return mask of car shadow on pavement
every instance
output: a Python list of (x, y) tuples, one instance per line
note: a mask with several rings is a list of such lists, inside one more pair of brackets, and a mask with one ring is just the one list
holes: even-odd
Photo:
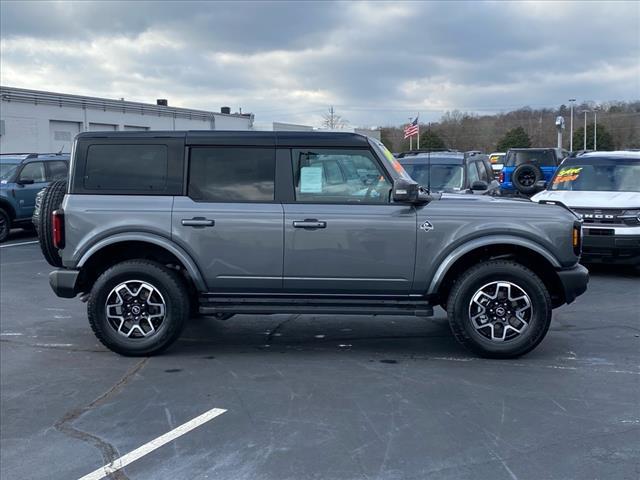
[(247, 353), (259, 351), (287, 353), (302, 352), (341, 352), (356, 351), (388, 355), (396, 354), (405, 356), (422, 355), (469, 357), (469, 353), (456, 342), (450, 330), (446, 317), (441, 316), (430, 318), (408, 317), (393, 317), (306, 315), (237, 315), (226, 321), (222, 321), (207, 317), (192, 319), (178, 342), (166, 354), (174, 356), (213, 355), (217, 352), (232, 353)]

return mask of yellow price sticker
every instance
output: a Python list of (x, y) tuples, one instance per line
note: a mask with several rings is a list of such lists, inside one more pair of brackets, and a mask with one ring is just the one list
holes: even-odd
[(556, 184), (567, 182), (570, 182), (575, 180), (579, 177), (582, 167), (571, 167), (569, 168), (565, 168), (559, 171), (555, 178), (553, 183)]

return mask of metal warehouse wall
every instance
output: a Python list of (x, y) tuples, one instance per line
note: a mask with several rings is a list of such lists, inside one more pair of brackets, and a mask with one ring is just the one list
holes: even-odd
[(0, 152), (35, 152), (39, 153), (63, 151), (69, 152), (74, 137), (78, 132), (87, 131), (120, 130), (250, 130), (253, 124), (253, 116), (229, 115), (219, 113), (121, 101), (0, 87), (1, 100), (0, 107)]

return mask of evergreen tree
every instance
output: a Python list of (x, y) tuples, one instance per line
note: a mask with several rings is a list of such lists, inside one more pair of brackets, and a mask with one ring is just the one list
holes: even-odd
[(502, 139), (497, 143), (497, 151), (504, 152), (511, 148), (527, 148), (531, 147), (531, 141), (529, 137), (525, 131), (523, 127), (519, 126), (508, 131), (506, 133)]
[(420, 149), (445, 149), (446, 147), (445, 143), (441, 137), (435, 132), (428, 128), (420, 137)]
[[(614, 150), (615, 146), (611, 135), (604, 126), (599, 124), (597, 127), (597, 139), (596, 146), (598, 151), (607, 151)], [(581, 127), (574, 131), (573, 144), (575, 150), (581, 150), (584, 146), (584, 127)], [(594, 123), (587, 125), (587, 135), (586, 150), (594, 150)]]

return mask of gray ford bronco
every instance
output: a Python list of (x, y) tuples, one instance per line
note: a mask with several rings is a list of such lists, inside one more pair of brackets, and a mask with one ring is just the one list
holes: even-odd
[(153, 132), (81, 133), (74, 142), (69, 182), (54, 182), (45, 194), (42, 214), (47, 220), (39, 237), (46, 259), (58, 268), (50, 274), (50, 283), (56, 295), (67, 298), (79, 295), (88, 302), (88, 321), (99, 340), (110, 349), (124, 355), (153, 355), (172, 345), (191, 316), (198, 314), (227, 318), (234, 314), (273, 314), (292, 313), (432, 316), (435, 305), (445, 308), (454, 336), (465, 346), (483, 357), (506, 358), (525, 354), (539, 344), (549, 329), (552, 309), (571, 302), (586, 290), (589, 272), (579, 263), (581, 244), (580, 218), (561, 204), (544, 204), (463, 194), (432, 194), (415, 183), (380, 142), (352, 133), (191, 131), (187, 132)]

